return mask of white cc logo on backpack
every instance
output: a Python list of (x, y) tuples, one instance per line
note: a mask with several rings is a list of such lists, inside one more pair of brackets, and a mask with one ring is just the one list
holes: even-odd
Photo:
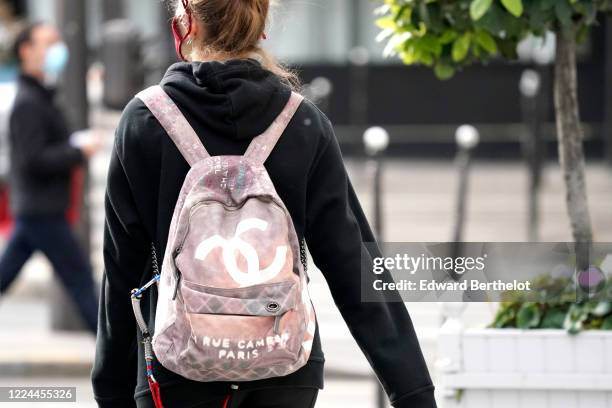
[[(230, 239), (226, 239), (218, 235), (215, 235), (201, 242), (197, 247), (195, 251), (195, 258), (203, 261), (214, 248), (223, 247), (223, 260), (226, 268), (232, 279), (242, 287), (260, 284), (265, 282), (273, 278), (280, 273), (285, 263), (287, 251), (287, 246), (280, 246), (276, 248), (276, 254), (272, 263), (264, 269), (260, 269), (259, 264), (259, 257), (254, 247), (240, 238), (241, 234), (252, 229), (257, 229), (261, 231), (265, 231), (269, 225), (266, 221), (256, 218), (249, 218), (242, 221), (237, 225), (235, 235)], [(243, 272), (238, 267), (234, 250), (238, 250), (243, 255), (247, 262), (247, 271)]]

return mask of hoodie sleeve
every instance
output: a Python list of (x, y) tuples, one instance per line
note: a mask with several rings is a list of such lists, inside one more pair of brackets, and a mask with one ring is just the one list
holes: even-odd
[(123, 133), (129, 130), (120, 124), (115, 141), (110, 162), (105, 200), (105, 219), (103, 249), (104, 269), (100, 301), (98, 331), (96, 345), (96, 353), (92, 375), (94, 395), (99, 407), (118, 408), (136, 408), (134, 397), (137, 374), (137, 327), (134, 316), (131, 310), (130, 291), (139, 285), (140, 279), (148, 261), (150, 240), (140, 219), (122, 160), (122, 147)]
[[(332, 296), (350, 331), (381, 382), (395, 408), (432, 408), (436, 406), (433, 394), (433, 385), (410, 318), (403, 302), (385, 302), (382, 293), (378, 302), (361, 302), (361, 268), (371, 269), (374, 257), (381, 256), (379, 251), (365, 246), (364, 242), (376, 242), (347, 174), (339, 146), (330, 123), (326, 119), (324, 140), (311, 169), (308, 182), (306, 213), (306, 240), (314, 261), (323, 274), (330, 288)], [(387, 270), (380, 278), (384, 280), (392, 280)]]

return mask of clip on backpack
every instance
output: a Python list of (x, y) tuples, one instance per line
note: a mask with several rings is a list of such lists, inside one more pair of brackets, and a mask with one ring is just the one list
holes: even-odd
[[(210, 156), (193, 129), (168, 95), (157, 85), (137, 95), (146, 105), (167, 132), (191, 167), (182, 186), (172, 217), (165, 254), (160, 275), (152, 245), (154, 278), (143, 287), (132, 291), (132, 303), (137, 322), (143, 336), (147, 374), (156, 407), (162, 407), (159, 388), (152, 371), (153, 354), (164, 367), (186, 378), (197, 381), (249, 381), (287, 375), (304, 366), (309, 357), (315, 332), (315, 313), (308, 292), (304, 250), (297, 236), (289, 213), (277, 193), (265, 168), (264, 163), (303, 100), (299, 94), (293, 93), (284, 109), (264, 133), (253, 139), (244, 156)], [(142, 293), (155, 283), (159, 284), (155, 321), (155, 333), (151, 336), (141, 313), (139, 304)]]

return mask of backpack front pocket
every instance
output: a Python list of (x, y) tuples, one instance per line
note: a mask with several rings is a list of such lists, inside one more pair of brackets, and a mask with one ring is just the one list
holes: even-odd
[(293, 281), (259, 285), (242, 288), (234, 288), (233, 289), (208, 287), (184, 279), (181, 290), (186, 313), (255, 316), (268, 316), (275, 317), (280, 316), (296, 306), (297, 300), (295, 288), (297, 283)]
[(258, 368), (264, 369), (276, 366), (293, 364), (298, 358), (305, 331), (305, 321), (299, 297), (297, 281), (288, 281), (231, 289), (210, 287), (183, 280), (180, 289), (184, 317), (191, 333), (184, 350), (181, 354), (181, 359), (195, 365), (194, 369), (210, 372), (216, 371), (229, 373), (238, 371), (247, 372)]

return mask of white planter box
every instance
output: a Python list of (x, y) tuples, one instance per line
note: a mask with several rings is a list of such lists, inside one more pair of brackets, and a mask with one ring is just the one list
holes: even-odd
[(612, 331), (588, 331), (572, 336), (561, 330), (480, 329), (482, 330), (448, 331), (442, 330), (439, 340), (439, 366), (441, 373), (439, 384), (442, 390), (445, 408), (612, 408)]

